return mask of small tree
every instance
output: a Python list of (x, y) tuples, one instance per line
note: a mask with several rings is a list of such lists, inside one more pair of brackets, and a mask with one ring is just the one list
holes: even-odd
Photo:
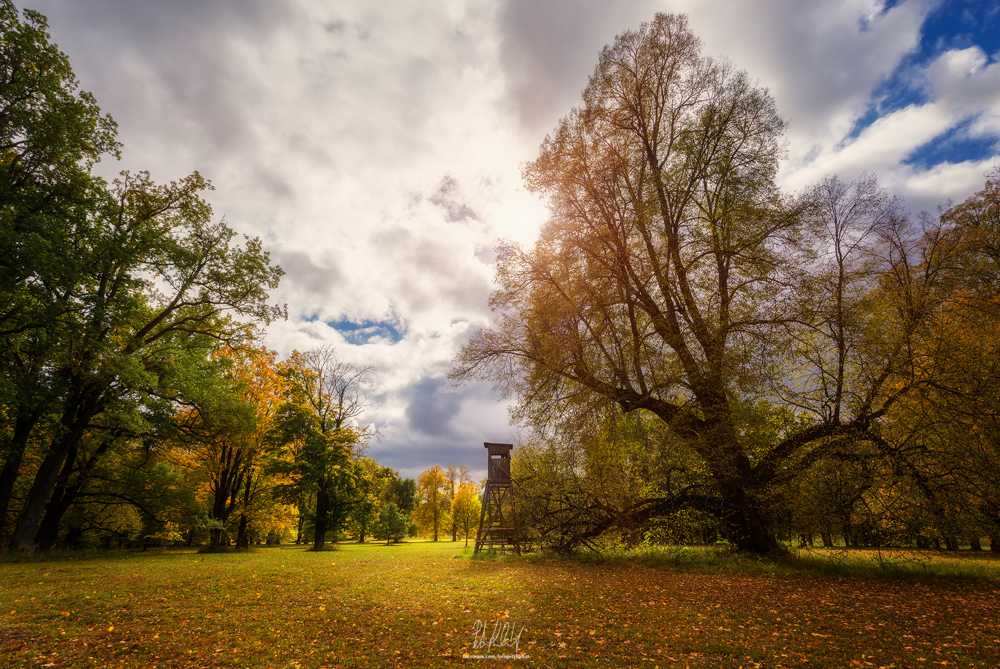
[(432, 537), (434, 542), (439, 540), (439, 530), (448, 526), (450, 511), (450, 502), (448, 492), (448, 483), (444, 472), (439, 466), (435, 466), (420, 475), (417, 485), (418, 491), (418, 505), (414, 515), (422, 535)]
[(408, 515), (403, 513), (394, 502), (387, 502), (380, 507), (378, 518), (373, 527), (373, 535), (377, 540), (385, 539), (387, 544), (400, 541), (406, 536), (410, 523)]
[(452, 515), (454, 526), (465, 537), (465, 545), (467, 548), (469, 535), (473, 528), (477, 528), (482, 508), (478, 487), (473, 483), (467, 482), (461, 484), (456, 492), (452, 507)]
[[(338, 532), (345, 525), (352, 510), (365, 499), (367, 494), (363, 482), (367, 473), (359, 459), (369, 438), (375, 435), (373, 430), (349, 425), (367, 408), (370, 388), (367, 378), (372, 370), (371, 366), (360, 367), (340, 361), (331, 347), (327, 346), (304, 353), (294, 352), (288, 361), (285, 373), (289, 381), (289, 401), (279, 409), (271, 437), (286, 448), (288, 455), (275, 466), (292, 474), (295, 481), (291, 488), (299, 493), (296, 499), (307, 500), (310, 493), (315, 493), (315, 512), (311, 514), (314, 525), (314, 550), (320, 550), (324, 547), (327, 531)], [(300, 507), (300, 515), (306, 511)]]
[(395, 479), (390, 482), (385, 495), (385, 500), (395, 502), (401, 511), (405, 514), (411, 514), (415, 509), (417, 505), (417, 484), (413, 479), (407, 478), (405, 479)]

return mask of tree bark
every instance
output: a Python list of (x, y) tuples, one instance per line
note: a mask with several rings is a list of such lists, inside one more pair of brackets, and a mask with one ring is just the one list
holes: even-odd
[(316, 519), (314, 527), (314, 535), (313, 550), (319, 551), (325, 548), (328, 516), (329, 512), (330, 502), (328, 493), (326, 489), (325, 481), (323, 481), (319, 487), (317, 492), (316, 511)]
[(66, 511), (75, 499), (79, 489), (79, 480), (75, 486), (68, 486), (69, 479), (75, 469), (79, 443), (78, 441), (71, 446), (64, 461), (55, 486), (47, 504), (45, 508), (45, 514), (41, 521), (34, 540), (36, 547), (42, 550), (50, 550), (55, 544), (58, 537), (59, 525), (62, 518)]
[(47, 503), (56, 484), (61, 467), (67, 455), (69, 437), (63, 437), (52, 444), (36, 475), (12, 535), (10, 546), (12, 551), (30, 552), (34, 550), (34, 540)]
[(718, 486), (722, 502), (722, 513), (720, 519), (726, 537), (738, 550), (763, 555), (777, 555), (785, 552), (778, 543), (774, 523), (767, 510), (768, 506), (761, 492), (770, 481), (757, 481), (750, 461), (742, 451), (737, 436), (728, 419), (729, 411), (723, 399), (713, 403), (714, 425), (706, 424), (700, 434), (701, 440), (693, 444), (708, 465), (712, 476)]
[(19, 408), (4, 466), (0, 474), (0, 547), (7, 545), (7, 518), (14, 487), (20, 471), (20, 467), (30, 434), (40, 418), (42, 413), (41, 408), (30, 412), (23, 407)]
[(77, 483), (71, 486), (59, 485), (46, 508), (46, 512), (35, 538), (35, 544), (39, 550), (49, 550), (54, 547), (58, 539), (60, 524), (64, 515), (76, 499), (80, 490), (80, 485)]
[(89, 419), (94, 414), (85, 411), (86, 417), (72, 418), (75, 412), (71, 410), (62, 424), (68, 428), (66, 432), (51, 443), (47, 454), (41, 464), (30, 489), (11, 538), (10, 548), (15, 551), (30, 552), (34, 549), (34, 542), (44, 511), (59, 478), (60, 471), (67, 456), (82, 434)]
[(249, 542), (247, 530), (247, 517), (245, 513), (241, 513), (236, 543), (236, 547), (239, 551), (241, 549), (248, 550), (249, 548)]
[(249, 540), (247, 531), (248, 521), (248, 512), (251, 500), (253, 477), (252, 472), (248, 471), (245, 478), (243, 502), (243, 509), (241, 514), (236, 544), (236, 549), (249, 549)]
[(721, 520), (727, 537), (738, 550), (761, 555), (776, 555), (784, 552), (777, 541), (772, 521), (761, 504), (747, 493), (751, 488), (742, 486), (737, 482), (718, 479), (724, 509)]

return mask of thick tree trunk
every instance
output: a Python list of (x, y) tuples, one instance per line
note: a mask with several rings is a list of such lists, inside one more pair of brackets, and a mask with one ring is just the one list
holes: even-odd
[(43, 460), (30, 489), (24, 506), (19, 517), (11, 539), (10, 548), (15, 551), (29, 552), (34, 549), (34, 540), (47, 503), (56, 484), (60, 469), (67, 454), (62, 439), (50, 448), (49, 452)]
[(236, 548), (247, 550), (249, 549), (249, 542), (247, 530), (247, 517), (244, 512), (240, 517), (240, 519), (236, 543)]
[(43, 550), (49, 550), (54, 547), (58, 538), (61, 521), (65, 514), (75, 501), (80, 490), (79, 483), (68, 487), (59, 486), (46, 508), (46, 513), (40, 525), (35, 541), (37, 548)]
[(217, 480), (213, 499), (212, 518), (220, 522), (224, 528), (217, 530), (212, 530), (211, 535), (212, 546), (221, 546), (224, 539), (228, 544), (228, 538), (225, 532), (225, 527), (232, 512), (235, 507), (240, 488), (243, 481), (242, 471), (231, 467), (225, 469)]
[(236, 549), (249, 549), (249, 540), (247, 531), (248, 521), (248, 512), (251, 502), (253, 475), (249, 470), (245, 478), (243, 501), (243, 510), (241, 514), (236, 544)]
[(50, 445), (47, 453), (41, 464), (30, 489), (11, 538), (10, 547), (13, 551), (30, 552), (34, 547), (33, 542), (38, 530), (44, 511), (59, 478), (60, 471), (68, 453), (78, 442), (92, 419), (103, 409), (106, 398), (94, 397), (88, 398), (87, 390), (75, 394), (68, 400), (60, 423), (62, 428), (61, 433)]
[(763, 555), (776, 555), (784, 552), (778, 544), (771, 519), (759, 502), (741, 486), (732, 486), (727, 481), (725, 485), (720, 485), (725, 510), (722, 521), (727, 537), (735, 546), (740, 551)]
[(76, 469), (76, 464), (79, 442), (74, 443), (66, 457), (55, 488), (48, 503), (35, 540), (36, 545), (43, 550), (50, 550), (56, 543), (62, 518), (75, 501), (87, 481), (89, 474), (102, 456), (123, 432), (117, 431), (102, 441), (79, 469), (78, 476), (73, 484), (69, 486), (69, 479)]
[(778, 543), (773, 520), (763, 497), (758, 491), (762, 488), (754, 479), (750, 461), (740, 450), (734, 434), (723, 423), (706, 435), (711, 440), (702, 450), (702, 456), (708, 464), (713, 477), (719, 489), (723, 505), (721, 521), (726, 538), (740, 551), (763, 555), (777, 555), (785, 552)]
[(72, 445), (68, 452), (50, 498), (45, 509), (45, 514), (41, 521), (35, 537), (35, 544), (37, 548), (44, 550), (50, 550), (55, 544), (58, 538), (59, 526), (63, 516), (76, 497), (79, 490), (79, 481), (74, 487), (67, 484), (75, 468), (79, 442)]
[(0, 547), (7, 546), (8, 534), (7, 529), (10, 525), (7, 518), (15, 484), (17, 480), (27, 443), (32, 430), (40, 418), (42, 412), (39, 408), (32, 412), (19, 408), (3, 468), (0, 472)]
[(326, 541), (327, 524), (330, 507), (329, 495), (326, 490), (325, 485), (321, 484), (317, 492), (316, 511), (316, 519), (314, 529), (314, 534), (313, 549), (319, 551), (324, 549)]
[(10, 549), (16, 551), (29, 552), (34, 549), (34, 541), (44, 512), (59, 478), (60, 471), (67, 456), (82, 432), (82, 429), (64, 435), (51, 444), (48, 452), (41, 464), (30, 489), (11, 538)]

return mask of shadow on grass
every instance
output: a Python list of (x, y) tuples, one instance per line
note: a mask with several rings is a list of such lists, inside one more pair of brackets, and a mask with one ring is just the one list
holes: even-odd
[(568, 556), (535, 553), (519, 556), (477, 556), (473, 559), (523, 560), (530, 562), (559, 561), (574, 561), (591, 564), (628, 565), (734, 574), (925, 581), (941, 580), (975, 582), (1000, 581), (1000, 556), (987, 557), (983, 554), (965, 555), (933, 551), (886, 549), (805, 549), (793, 550), (785, 557), (777, 559), (738, 553), (727, 547), (645, 546), (631, 550), (613, 549), (602, 552), (581, 552)]
[(189, 556), (197, 554), (199, 546), (191, 547), (164, 547), (150, 548), (146, 550), (125, 548), (121, 549), (103, 549), (99, 548), (77, 549), (59, 549), (44, 551), (36, 551), (31, 553), (21, 552), (0, 552), (0, 563), (32, 563), (97, 560), (118, 560), (133, 559), (145, 557), (161, 557), (165, 555)]

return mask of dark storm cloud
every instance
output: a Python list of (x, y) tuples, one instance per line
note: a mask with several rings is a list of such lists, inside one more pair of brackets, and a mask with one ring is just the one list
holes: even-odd
[[(388, 466), (400, 473), (403, 477), (416, 478), (424, 471), (435, 465), (445, 468), (449, 466), (457, 467), (463, 465), (468, 468), (475, 478), (485, 475), (486, 463), (486, 455), (482, 441), (452, 441), (445, 443), (436, 440), (430, 441), (408, 439), (389, 448), (377, 443), (370, 446), (367, 454), (384, 466)], [(483, 471), (477, 474), (478, 469)]]
[(424, 377), (410, 387), (405, 394), (408, 404), (405, 413), (410, 429), (424, 435), (440, 437), (450, 440), (456, 436), (451, 422), (461, 409), (462, 396), (451, 387), (447, 380), (440, 378)]
[[(400, 395), (410, 403), (405, 417), (407, 425), (392, 429), (383, 439), (372, 444), (368, 454), (384, 465), (397, 470), (404, 476), (415, 478), (431, 466), (466, 466), (477, 480), (485, 476), (486, 453), (483, 447), (484, 441), (507, 442), (515, 438), (507, 422), (505, 409), (492, 391), (489, 383), (481, 382), (466, 384), (454, 390), (445, 378), (428, 376), (402, 390)], [(484, 413), (489, 414), (489, 420), (481, 420)], [(466, 422), (473, 415), (480, 415), (477, 419)]]

